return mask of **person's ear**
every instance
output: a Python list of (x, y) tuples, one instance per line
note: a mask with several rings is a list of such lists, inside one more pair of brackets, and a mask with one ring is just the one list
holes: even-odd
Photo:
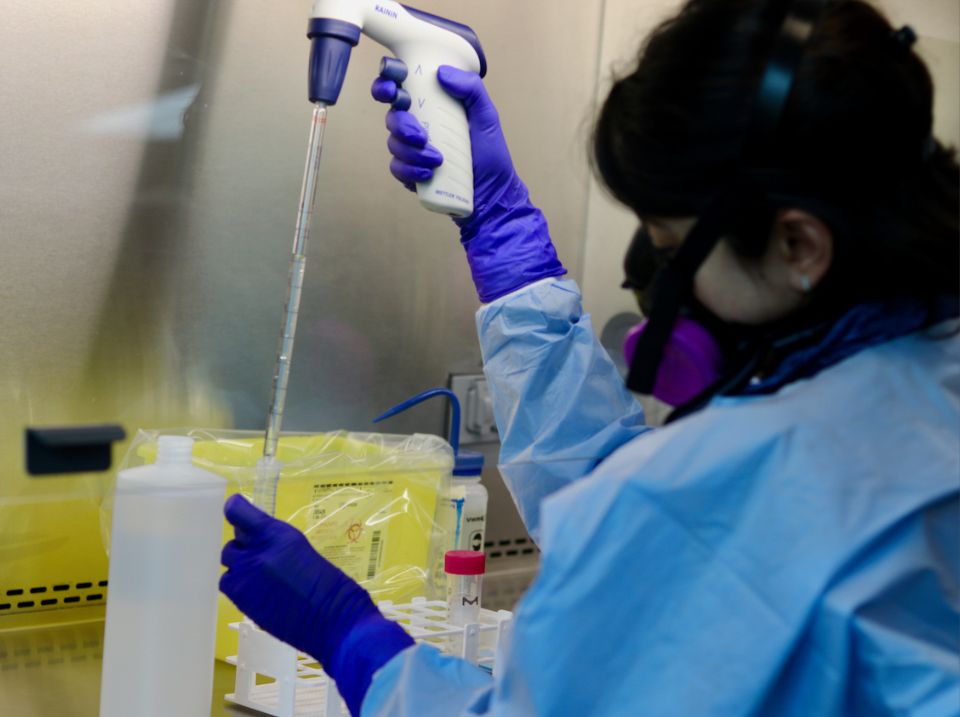
[(775, 222), (774, 234), (781, 257), (786, 267), (788, 280), (791, 286), (801, 293), (808, 293), (821, 282), (832, 264), (834, 253), (834, 239), (831, 229), (818, 217), (804, 210), (794, 208), (779, 211)]

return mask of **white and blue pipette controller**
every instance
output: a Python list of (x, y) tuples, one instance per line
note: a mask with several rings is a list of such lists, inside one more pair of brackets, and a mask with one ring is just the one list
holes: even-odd
[(467, 26), (387, 0), (315, 0), (307, 32), (312, 44), (309, 79), (309, 99), (331, 106), (336, 103), (344, 80), (352, 47), (357, 45), (361, 32), (387, 48), (406, 65), (406, 76), (402, 64), (386, 62), (382, 69), (387, 76), (399, 82), (409, 97), (409, 108), (428, 132), (430, 142), (445, 158), (431, 180), (417, 185), (419, 200), (429, 210), (459, 217), (469, 216), (473, 210), (473, 179), (471, 147), (468, 124), (463, 106), (444, 91), (437, 80), (437, 69), (442, 64), (485, 75), (486, 62), (477, 34)]

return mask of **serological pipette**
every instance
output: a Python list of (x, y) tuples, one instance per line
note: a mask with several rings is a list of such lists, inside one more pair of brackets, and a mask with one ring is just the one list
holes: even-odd
[(254, 488), (254, 504), (271, 515), (275, 514), (277, 488), (282, 463), (276, 457), (286, 400), (306, 263), (306, 248), (316, 195), (318, 173), (322, 150), (327, 111), (326, 103), (315, 101), (313, 112), (291, 256), (287, 294), (274, 371), (272, 393), (265, 434), (263, 456), (258, 462)]

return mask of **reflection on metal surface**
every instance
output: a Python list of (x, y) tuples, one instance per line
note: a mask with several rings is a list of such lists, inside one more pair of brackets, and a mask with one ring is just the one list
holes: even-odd
[[(60, 9), (35, 4), (17, 5), (4, 24), (17, 32), (0, 43), (0, 57), (16, 76), (3, 86), (19, 89), (18, 97), (4, 98), (3, 135), (16, 137), (17, 145), (4, 152), (4, 174), (18, 181), (0, 183), (0, 236), (11, 240), (0, 273), (5, 311), (0, 341), (5, 370), (0, 378), (0, 398), (5, 406), (0, 446), (0, 593), (20, 588), (98, 583), (106, 578), (106, 554), (99, 538), (97, 505), (103, 491), (101, 475), (33, 480), (24, 475), (22, 425), (44, 426), (118, 422), (131, 426), (190, 423), (205, 425), (229, 421), (229, 417), (199, 378), (202, 371), (174, 337), (185, 305), (182, 279), (185, 251), (178, 235), (189, 155), (184, 118), (179, 117), (179, 131), (133, 134), (122, 127), (90, 133), (90, 123), (117, 107), (157, 107), (154, 97), (180, 102), (201, 84), (205, 57), (210, 51), (207, 31), (213, 16), (207, 4), (172, 0), (136, 9), (115, 1)], [(70, 58), (71, 71), (37, 72), (49, 56)], [(66, 606), (76, 596), (44, 597), (28, 610)], [(35, 538), (26, 545), (19, 537), (30, 534)]]
[(200, 84), (191, 84), (166, 92), (151, 100), (111, 110), (89, 118), (79, 124), (79, 132), (117, 137), (145, 138), (156, 141), (172, 141), (180, 138), (184, 130), (184, 118), (188, 109), (194, 102), (200, 89)]
[(52, 628), (11, 632), (0, 632), (0, 671), (7, 674), (43, 668), (51, 668), (58, 669), (65, 665), (96, 661), (102, 659), (103, 639), (102, 624), (95, 622), (83, 624), (60, 626)]
[[(63, 624), (26, 630), (0, 631), (0, 714), (18, 717), (94, 717), (98, 715), (104, 627), (101, 609), (99, 619), (71, 624)], [(223, 696), (234, 689), (234, 667), (216, 661), (210, 712), (211, 716), (252, 714), (245, 710), (229, 706)]]
[(56, 714), (68, 717), (88, 717), (97, 714), (102, 646), (103, 622), (88, 623), (12, 632), (0, 632), (0, 710), (3, 714), (30, 717)]

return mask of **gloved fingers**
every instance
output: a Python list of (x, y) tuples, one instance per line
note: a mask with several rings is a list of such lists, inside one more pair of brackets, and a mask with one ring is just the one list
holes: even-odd
[(219, 582), (219, 590), (233, 601), (236, 603), (237, 587), (238, 578), (233, 571), (229, 570), (221, 575)]
[(235, 527), (235, 531), (239, 539), (246, 541), (261, 533), (276, 520), (256, 507), (240, 494), (235, 494), (226, 501), (224, 510), (225, 516), (230, 523)]
[(453, 97), (462, 101), (465, 107), (469, 110), (476, 106), (492, 105), (491, 101), (481, 78), (477, 73), (465, 71), (446, 65), (442, 65), (438, 68), (437, 77), (439, 82), (446, 92)]
[(427, 132), (410, 112), (391, 110), (386, 114), (386, 127), (390, 133), (405, 143), (417, 147), (425, 147), (428, 140)]
[(408, 185), (428, 181), (433, 177), (433, 169), (419, 167), (407, 164), (395, 158), (391, 161), (390, 168), (391, 174), (404, 185)]
[(237, 565), (244, 555), (246, 551), (237, 540), (230, 540), (224, 547), (221, 553), (221, 564), (229, 569)]
[(393, 81), (378, 76), (373, 82), (371, 89), (371, 94), (376, 101), (389, 104), (395, 100), (398, 90), (398, 85)]
[(392, 108), (399, 111), (408, 111), (412, 103), (412, 99), (408, 92), (391, 81), (378, 78), (374, 81), (371, 92), (375, 100), (382, 102), (391, 104)]
[(393, 135), (389, 135), (387, 144), (390, 153), (397, 159), (406, 164), (426, 168), (435, 168), (442, 164), (443, 158), (439, 151), (429, 145), (421, 148), (409, 145)]
[(486, 143), (489, 152), (490, 138), (498, 136), (502, 139), (499, 115), (487, 92), (485, 85), (477, 73), (466, 72), (450, 66), (440, 66), (437, 75), (439, 82), (446, 92), (463, 103), (471, 130), (471, 135), (477, 132), (488, 137)]

